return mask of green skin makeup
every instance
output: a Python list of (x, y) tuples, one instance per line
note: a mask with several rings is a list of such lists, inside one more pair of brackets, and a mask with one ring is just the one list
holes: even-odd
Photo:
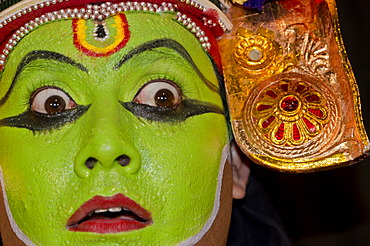
[[(72, 20), (63, 20), (43, 25), (23, 38), (11, 54), (1, 77), (0, 90), (2, 101), (0, 108), (0, 162), (8, 204), (14, 220), (21, 231), (36, 245), (175, 245), (190, 239), (200, 233), (212, 215), (223, 165), (221, 160), (223, 148), (227, 145), (228, 134), (221, 98), (217, 90), (218, 82), (210, 59), (192, 34), (174, 20), (172, 14), (156, 14), (128, 12), (126, 16), (131, 34), (129, 41), (123, 48), (108, 56), (100, 57), (87, 56), (75, 47), (73, 40)], [(80, 206), (97, 195), (108, 197), (122, 193), (150, 212), (153, 223), (142, 229), (125, 232), (104, 234), (87, 232), (74, 232), (66, 229), (67, 221)], [(75, 105), (63, 112), (52, 116), (32, 111), (31, 106), (40, 90), (48, 87), (60, 91), (72, 100), (68, 105)], [(164, 110), (149, 104), (158, 89), (151, 90), (148, 82), (169, 86), (179, 92), (180, 103)], [(129, 165), (123, 167), (114, 161), (119, 155), (127, 155), (131, 159)], [(86, 160), (92, 157), (98, 160), (90, 169), (86, 165)], [(148, 44), (157, 44), (156, 48), (148, 48)]]

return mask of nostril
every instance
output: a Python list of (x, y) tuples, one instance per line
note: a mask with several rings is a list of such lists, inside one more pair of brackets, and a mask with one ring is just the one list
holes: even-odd
[(97, 159), (91, 157), (89, 158), (85, 161), (85, 163), (86, 167), (90, 169), (93, 169), (98, 161), (97, 160)]
[(129, 157), (125, 155), (122, 155), (118, 157), (117, 156), (116, 160), (119, 164), (119, 165), (123, 166), (123, 167), (128, 165), (130, 163), (130, 159)]

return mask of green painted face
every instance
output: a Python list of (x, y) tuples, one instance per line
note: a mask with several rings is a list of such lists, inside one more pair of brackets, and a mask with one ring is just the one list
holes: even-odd
[[(75, 46), (71, 19), (46, 24), (33, 31), (20, 42), (11, 54), (1, 78), (0, 89), (1, 104), (0, 109), (0, 162), (7, 201), (5, 205), (9, 207), (17, 235), (38, 245), (95, 245), (99, 244), (116, 245), (173, 245), (183, 242), (187, 244), (196, 242), (208, 229), (218, 211), (219, 194), (223, 167), (222, 151), (227, 144), (227, 128), (221, 99), (217, 90), (218, 82), (210, 60), (195, 37), (183, 27), (173, 20), (173, 15), (130, 12), (125, 15), (129, 25), (130, 37), (126, 45), (117, 51), (102, 57), (88, 56)], [(120, 207), (126, 207), (131, 212), (118, 212)]]

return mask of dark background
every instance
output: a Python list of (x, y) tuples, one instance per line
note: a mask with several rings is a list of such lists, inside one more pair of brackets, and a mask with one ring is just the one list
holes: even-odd
[[(370, 157), (352, 166), (334, 170), (311, 174), (286, 174), (276, 173), (253, 165), (252, 171), (257, 180), (263, 183), (273, 203), (285, 226), (289, 237), (294, 246), (332, 246), (361, 246), (370, 245)], [(370, 0), (337, 0), (340, 23), (346, 49), (360, 88), (362, 103), (363, 117), (368, 134), (370, 134), (370, 12)]]

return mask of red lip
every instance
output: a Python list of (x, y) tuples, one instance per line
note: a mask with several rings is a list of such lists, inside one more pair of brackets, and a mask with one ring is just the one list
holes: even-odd
[[(151, 214), (134, 201), (120, 193), (110, 197), (96, 196), (86, 202), (68, 219), (66, 228), (70, 231), (91, 232), (104, 234), (105, 233), (116, 233), (141, 229), (152, 224)], [(120, 209), (121, 207), (121, 211), (117, 211)]]

